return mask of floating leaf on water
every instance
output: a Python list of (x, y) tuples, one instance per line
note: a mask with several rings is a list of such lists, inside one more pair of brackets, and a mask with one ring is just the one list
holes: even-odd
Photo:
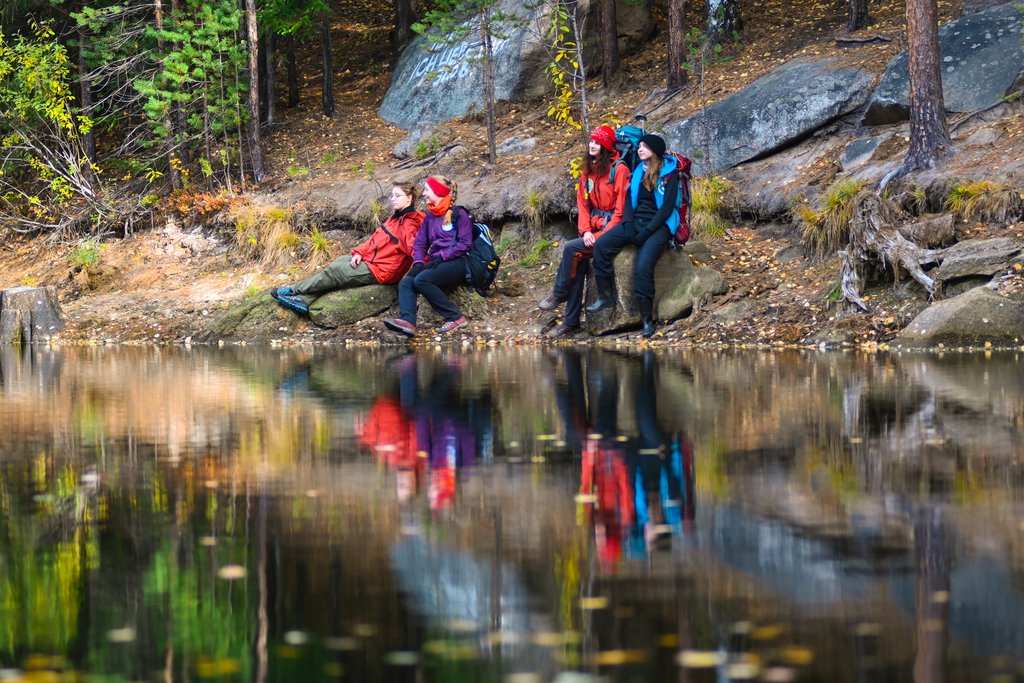
[(618, 442), (624, 442), (628, 441), (628, 437), (624, 435), (620, 435), (615, 437), (615, 441)]
[(593, 440), (599, 440), (604, 438), (604, 434), (597, 432), (592, 432), (587, 435), (587, 438)]
[(320, 492), (315, 489), (310, 489), (305, 492), (306, 497), (313, 499), (317, 498), (320, 494), (318, 493)]
[(683, 650), (677, 657), (677, 663), (681, 666), (688, 668), (715, 668), (725, 663), (727, 659), (726, 653), (718, 651)]
[(277, 657), (281, 659), (298, 659), (300, 656), (300, 650), (296, 647), (284, 644), (277, 647), (276, 652)]
[(678, 634), (672, 633), (666, 633), (660, 635), (658, 638), (658, 646), (661, 648), (671, 649), (679, 646), (679, 638)]
[(205, 536), (200, 538), (199, 542), (201, 546), (208, 547), (212, 547), (217, 545), (218, 541), (217, 537), (209, 536)]
[(567, 444), (564, 440), (559, 440), (554, 443), (556, 448), (565, 448)]
[(860, 437), (850, 437), (848, 441), (852, 444), (859, 444), (863, 442), (863, 439)]
[(761, 670), (760, 666), (753, 663), (744, 662), (729, 665), (726, 669), (726, 675), (731, 680), (752, 680), (758, 677)]
[(540, 464), (546, 462), (546, 458), (545, 457), (540, 455), (536, 455), (531, 457), (531, 462), (536, 464)]
[(451, 619), (444, 624), (446, 630), (456, 633), (473, 633), (479, 630), (479, 625), (475, 621), (468, 619)]
[(753, 627), (751, 622), (747, 621), (741, 621), (734, 623), (731, 627), (732, 633), (737, 634), (747, 634), (751, 632)]
[(948, 603), (950, 600), (950, 593), (947, 591), (935, 591), (932, 596), (932, 602), (940, 604)]
[(595, 504), (598, 499), (596, 495), (592, 494), (577, 494), (575, 497), (575, 502), (579, 504)]
[(221, 579), (228, 580), (237, 580), (245, 578), (247, 572), (246, 568), (240, 565), (225, 565), (218, 570), (218, 575)]
[(606, 609), (609, 604), (608, 598), (604, 596), (596, 596), (592, 597), (585, 597), (580, 599), (580, 608), (583, 610), (599, 610)]
[(539, 632), (533, 634), (531, 639), (534, 644), (543, 647), (559, 647), (565, 644), (565, 640), (562, 634), (553, 632)]
[(786, 626), (779, 624), (771, 624), (762, 626), (755, 628), (751, 631), (751, 639), (759, 641), (768, 641), (777, 639), (788, 630)]
[(420, 658), (419, 653), (412, 651), (396, 651), (385, 654), (385, 661), (388, 665), (404, 667), (407, 666), (415, 666), (419, 664)]
[(420, 527), (415, 525), (403, 525), (400, 530), (400, 533), (405, 536), (418, 536), (422, 535), (422, 531)]
[(212, 659), (203, 657), (197, 662), (196, 667), (198, 676), (202, 678), (219, 678), (232, 675), (238, 673), (241, 668), (238, 661), (230, 658)]
[(356, 637), (363, 638), (367, 638), (376, 635), (377, 631), (376, 627), (370, 624), (364, 623), (354, 625), (353, 632)]
[(520, 443), (517, 441), (510, 441), (508, 444), (508, 448), (511, 449), (517, 449), (520, 447)]
[(357, 639), (349, 637), (335, 637), (325, 639), (324, 644), (326, 649), (343, 652), (348, 651), (355, 651), (360, 647)]
[(774, 666), (764, 670), (761, 679), (762, 683), (793, 683), (797, 677), (797, 670), (786, 667)]
[(537, 441), (553, 441), (557, 439), (557, 435), (553, 434), (543, 434), (535, 436)]
[(343, 665), (337, 662), (329, 662), (324, 665), (324, 674), (331, 678), (342, 678), (345, 674), (345, 670)]
[(518, 673), (507, 674), (502, 678), (502, 683), (542, 683), (543, 680), (539, 673), (532, 672), (522, 672)]
[(876, 636), (880, 635), (881, 628), (878, 623), (865, 622), (856, 625), (854, 628), (854, 634), (861, 637)]
[(136, 634), (135, 629), (129, 626), (117, 629), (112, 629), (107, 632), (107, 637), (110, 642), (117, 643), (128, 643), (135, 640)]
[(633, 663), (642, 663), (648, 661), (649, 657), (648, 652), (641, 650), (613, 650), (609, 651), (599, 652), (594, 656), (594, 662), (600, 666), (620, 666)]
[(790, 646), (782, 649), (781, 658), (785, 663), (796, 666), (806, 666), (812, 663), (815, 657), (814, 652), (808, 647)]
[(204, 486), (209, 489), (215, 489), (219, 487), (219, 482), (216, 480), (208, 480), (204, 482)]
[(504, 644), (509, 645), (517, 645), (522, 642), (522, 638), (517, 634), (510, 631), (493, 631), (487, 635), (487, 640), (490, 645), (495, 646)]
[(309, 640), (309, 636), (305, 632), (294, 630), (284, 633), (283, 640), (288, 644), (294, 646), (301, 646), (307, 644)]

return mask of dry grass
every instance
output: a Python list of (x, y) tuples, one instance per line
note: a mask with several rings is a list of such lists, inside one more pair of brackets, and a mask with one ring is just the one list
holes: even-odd
[(236, 243), (243, 256), (252, 261), (258, 261), (263, 267), (280, 265), (290, 259), (295, 249), (302, 241), (292, 228), (293, 215), (290, 209), (278, 207), (263, 209), (255, 209), (251, 205), (238, 208), (234, 213)]
[(527, 191), (525, 199), (525, 205), (523, 211), (523, 218), (528, 230), (535, 234), (539, 233), (543, 225), (545, 216), (544, 205), (544, 196), (539, 190), (531, 189)]
[(700, 176), (694, 178), (691, 187), (692, 212), (691, 226), (694, 236), (705, 241), (714, 241), (720, 239), (725, 235), (727, 226), (721, 215), (724, 194), (733, 186), (722, 176)]
[(962, 220), (975, 220), (987, 223), (1006, 223), (1015, 221), (1019, 217), (1024, 209), (1024, 194), (1002, 183), (988, 180), (960, 182), (954, 184), (945, 203), (945, 208)]
[(856, 203), (855, 198), (864, 186), (864, 180), (846, 178), (834, 182), (823, 195), (822, 207), (816, 210), (803, 202), (793, 210), (794, 217), (799, 226), (802, 242), (819, 258), (825, 258), (832, 255), (848, 241), (850, 224)]

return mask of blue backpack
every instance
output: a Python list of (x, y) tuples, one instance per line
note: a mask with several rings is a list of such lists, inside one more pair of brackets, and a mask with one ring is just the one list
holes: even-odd
[(612, 167), (609, 177), (609, 182), (613, 184), (616, 168), (620, 165), (625, 165), (632, 172), (640, 162), (637, 152), (639, 143), (645, 132), (642, 128), (632, 125), (625, 125), (616, 130), (616, 137), (615, 148), (619, 155), (618, 159)]

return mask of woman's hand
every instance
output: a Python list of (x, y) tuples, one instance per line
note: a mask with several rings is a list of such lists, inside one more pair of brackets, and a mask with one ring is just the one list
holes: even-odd
[(596, 238), (592, 232), (589, 231), (583, 234), (583, 239), (585, 246), (589, 248), (593, 246), (596, 242)]
[(350, 266), (353, 268), (357, 267), (362, 261), (362, 257), (357, 253), (353, 253), (350, 262)]

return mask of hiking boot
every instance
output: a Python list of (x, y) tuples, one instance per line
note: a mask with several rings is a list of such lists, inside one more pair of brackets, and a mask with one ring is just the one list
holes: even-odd
[(552, 310), (567, 300), (567, 296), (559, 296), (552, 292), (538, 303), (539, 309), (547, 311)]
[(399, 318), (385, 318), (383, 323), (388, 329), (410, 337), (415, 336), (417, 332), (417, 327), (412, 323)]
[(656, 324), (653, 309), (653, 302), (649, 300), (638, 300), (638, 306), (641, 311), (643, 324), (642, 331), (642, 338), (649, 339), (655, 334)]
[(459, 317), (455, 320), (445, 322), (438, 330), (440, 333), (445, 334), (450, 333), (469, 324), (464, 315)]
[(580, 324), (573, 325), (563, 322), (548, 332), (546, 336), (551, 339), (564, 337), (572, 335), (580, 331)]
[(271, 296), (282, 306), (301, 315), (309, 315), (309, 305), (299, 295), (293, 294), (291, 288), (273, 288), (270, 292)]

